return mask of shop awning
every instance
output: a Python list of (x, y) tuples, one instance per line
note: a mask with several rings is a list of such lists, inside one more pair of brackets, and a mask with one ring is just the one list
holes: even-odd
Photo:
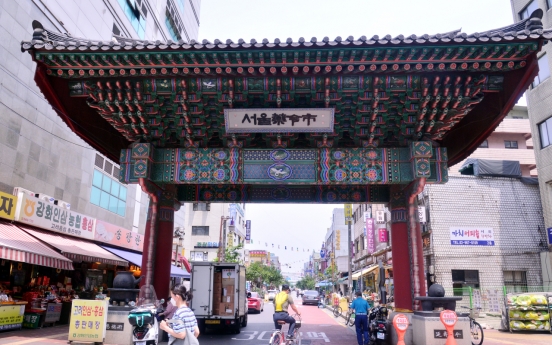
[(93, 243), (84, 241), (76, 238), (72, 238), (54, 233), (29, 228), (29, 227), (17, 224), (19, 227), (29, 234), (50, 245), (60, 250), (62, 255), (74, 261), (99, 262), (106, 264), (121, 266), (128, 266), (128, 262), (119, 258), (110, 252)]
[[(375, 265), (364, 269), (356, 271), (352, 274), (353, 280), (358, 280), (358, 279), (361, 275), (365, 275), (374, 271), (379, 268), (379, 265)], [(390, 269), (393, 267), (389, 265), (385, 265), (384, 268), (385, 270)]]
[[(140, 254), (128, 251), (122, 249), (118, 249), (105, 246), (100, 246), (110, 252), (124, 259), (137, 266), (142, 266), (142, 254)], [(190, 274), (178, 267), (171, 265), (171, 277), (180, 278), (189, 278)]]
[(0, 257), (3, 259), (50, 267), (67, 270), (74, 270), (71, 260), (58, 253), (41, 242), (23, 231), (11, 223), (0, 221)]

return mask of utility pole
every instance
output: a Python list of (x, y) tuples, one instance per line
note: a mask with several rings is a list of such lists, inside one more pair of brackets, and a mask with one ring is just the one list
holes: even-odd
[(347, 248), (348, 252), (348, 292), (350, 296), (352, 301), (352, 253), (351, 251), (352, 247), (351, 234), (352, 212), (352, 204), (345, 204), (345, 219), (348, 226)]

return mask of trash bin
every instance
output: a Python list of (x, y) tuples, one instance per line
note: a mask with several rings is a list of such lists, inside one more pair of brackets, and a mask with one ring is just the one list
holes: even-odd
[(32, 329), (41, 327), (40, 326), (40, 316), (42, 316), (38, 313), (26, 312), (24, 315), (23, 327), (26, 328), (32, 328)]

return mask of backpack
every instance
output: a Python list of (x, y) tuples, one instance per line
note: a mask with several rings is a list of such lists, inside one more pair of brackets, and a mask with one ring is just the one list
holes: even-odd
[(288, 299), (288, 295), (286, 292), (282, 291), (283, 292), (278, 293), (274, 299), (275, 309), (276, 312), (284, 311), (283, 309), (283, 305)]

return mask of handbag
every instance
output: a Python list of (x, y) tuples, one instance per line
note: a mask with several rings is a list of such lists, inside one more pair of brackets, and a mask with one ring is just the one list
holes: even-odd
[(194, 332), (190, 332), (188, 328), (185, 328), (186, 336), (184, 339), (177, 339), (175, 338), (171, 343), (170, 341), (169, 345), (199, 345), (199, 341), (198, 340), (193, 333)]

